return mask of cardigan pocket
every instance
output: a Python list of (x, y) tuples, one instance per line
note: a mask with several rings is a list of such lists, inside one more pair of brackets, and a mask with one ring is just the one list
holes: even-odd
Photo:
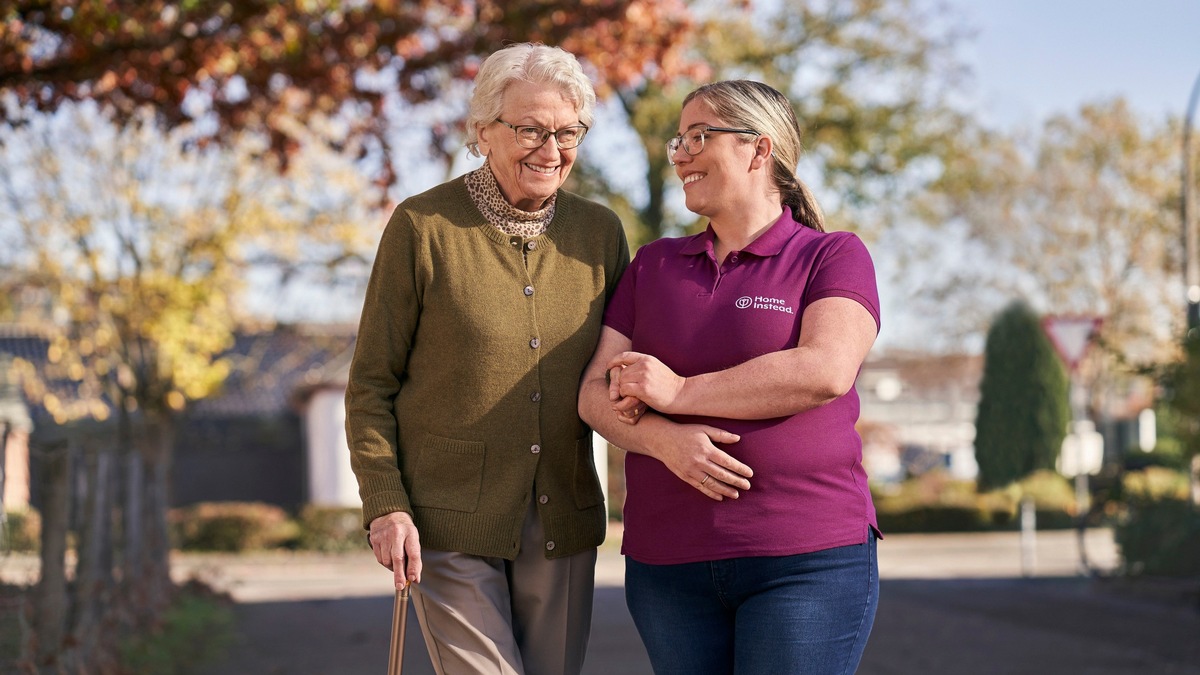
[(576, 506), (580, 509), (590, 508), (603, 503), (604, 497), (595, 466), (592, 441), (592, 433), (588, 434), (576, 442), (574, 487)]
[(477, 510), (482, 486), (485, 451), (485, 443), (446, 438), (428, 434), (421, 450), (413, 476), (411, 500), (414, 506), (446, 509), (471, 513)]

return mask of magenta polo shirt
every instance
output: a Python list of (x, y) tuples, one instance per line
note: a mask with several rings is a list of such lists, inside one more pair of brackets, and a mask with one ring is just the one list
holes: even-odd
[[(738, 434), (740, 442), (719, 446), (754, 469), (752, 488), (735, 500), (713, 501), (679, 479), (655, 458), (627, 453), (623, 553), (645, 564), (673, 564), (740, 557), (792, 555), (865, 542), (869, 527), (878, 528), (862, 461), (861, 440), (854, 427), (860, 413), (857, 392), (852, 388), (847, 394), (821, 407), (788, 417), (760, 420), (736, 420), (686, 415), (669, 415), (679, 423), (705, 423)], [(691, 237), (659, 240), (641, 247), (623, 276), (605, 314), (604, 323), (631, 339), (633, 350), (655, 356), (681, 376), (689, 376), (726, 369), (763, 354), (797, 346), (804, 308), (821, 297), (848, 297), (862, 304), (879, 323), (879, 303), (872, 260), (859, 237), (847, 232), (821, 233), (797, 223), (787, 208), (781, 218), (744, 250), (731, 252), (719, 269), (715, 259), (713, 229)]]

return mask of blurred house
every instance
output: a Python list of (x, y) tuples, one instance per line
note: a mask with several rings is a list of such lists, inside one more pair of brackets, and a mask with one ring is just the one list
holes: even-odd
[(6, 511), (24, 508), (30, 504), (30, 466), (29, 441), (33, 426), (29, 409), (21, 392), (12, 369), (14, 358), (25, 358), (40, 351), (44, 355), (44, 345), (33, 336), (8, 326), (0, 325), (0, 364), (0, 505)]
[[(228, 354), (234, 369), (217, 396), (194, 403), (180, 420), (171, 475), (171, 504), (179, 506), (205, 501), (262, 501), (293, 510), (307, 504), (355, 507), (360, 505), (344, 433), (344, 393), (354, 342), (354, 326), (279, 326), (272, 330), (239, 335)], [(888, 483), (940, 468), (956, 478), (971, 480), (978, 474), (973, 445), (983, 359), (980, 355), (937, 355), (891, 352), (872, 357), (862, 368), (856, 386), (862, 406), (858, 429), (863, 439), (864, 464), (873, 481)], [(36, 476), (38, 443), (64, 435), (40, 406), (30, 406), (12, 376), (14, 358), (39, 368), (45, 365), (48, 342), (43, 336), (9, 325), (0, 325), (0, 491), (7, 511), (39, 501)], [(1118, 463), (1144, 432), (1136, 420), (1152, 396), (1143, 387), (1108, 395), (1105, 418), (1096, 425), (1106, 438), (1106, 461)], [(597, 468), (607, 475), (607, 444), (596, 436)], [(70, 383), (47, 383), (60, 398), (71, 396)]]
[[(332, 363), (348, 360), (354, 343), (354, 328), (341, 325), (280, 326), (271, 331), (238, 336), (231, 352), (235, 367), (218, 395), (197, 402), (190, 407), (177, 441), (172, 469), (173, 505), (183, 505), (206, 501), (260, 501), (295, 509), (306, 504), (356, 507), (360, 504), (344, 438), (344, 409), (340, 400), (346, 385), (322, 386)], [(329, 391), (336, 391), (336, 405), (332, 404)]]
[[(281, 326), (272, 330), (239, 335), (226, 355), (234, 368), (218, 395), (195, 403), (180, 417), (170, 479), (170, 504), (180, 506), (205, 501), (262, 501), (293, 510), (308, 503), (356, 507), (360, 504), (341, 429), (345, 414), (340, 399), (346, 383), (325, 382), (328, 372), (337, 373), (340, 363), (347, 362), (354, 342), (354, 328), (343, 326)], [(0, 325), (0, 429), (3, 433), (4, 507), (11, 510), (29, 503), (38, 504), (37, 457), (39, 444), (71, 439), (77, 443), (114, 444), (114, 423), (58, 426), (41, 405), (31, 405), (13, 379), (13, 359), (21, 359), (44, 373), (49, 342), (45, 337), (17, 327)], [(62, 398), (72, 395), (70, 382), (47, 382), (49, 390)]]
[(894, 482), (935, 469), (941, 469), (958, 479), (973, 480), (979, 471), (974, 455), (975, 421), (983, 361), (980, 355), (936, 355), (894, 352), (871, 358), (863, 365), (856, 386), (861, 404), (859, 431), (863, 439), (864, 464), (873, 482)]

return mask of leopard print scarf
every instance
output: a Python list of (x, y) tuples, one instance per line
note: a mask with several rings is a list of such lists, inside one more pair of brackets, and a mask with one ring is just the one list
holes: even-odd
[(471, 199), (490, 224), (509, 236), (536, 237), (545, 232), (555, 213), (556, 195), (551, 195), (544, 208), (533, 212), (524, 211), (513, 206), (505, 199), (496, 181), (489, 164), (485, 161), (483, 166), (466, 174), (465, 180)]

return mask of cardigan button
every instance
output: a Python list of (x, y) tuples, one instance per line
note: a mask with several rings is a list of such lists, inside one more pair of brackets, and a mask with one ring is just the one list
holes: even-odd
[(538, 454), (541, 452), (541, 448), (539, 444), (535, 444), (531, 446), (531, 453), (534, 454)]
[(525, 296), (532, 296), (534, 293), (534, 288), (531, 286), (526, 286), (523, 290)]
[(540, 339), (535, 337), (535, 338), (531, 339), (529, 343), (530, 347), (537, 350), (540, 346)]
[(553, 551), (555, 547), (555, 542), (551, 541), (548, 541), (545, 546), (547, 551)]
[(528, 251), (532, 251), (536, 249), (538, 247), (537, 246), (536, 242), (531, 241), (526, 243), (526, 246), (525, 246)]
[(549, 499), (550, 498), (546, 495), (541, 495), (538, 499), (539, 503), (544, 505), (548, 503)]
[(536, 402), (540, 401), (541, 397), (540, 392), (535, 391), (530, 394), (530, 399), (532, 402)]

